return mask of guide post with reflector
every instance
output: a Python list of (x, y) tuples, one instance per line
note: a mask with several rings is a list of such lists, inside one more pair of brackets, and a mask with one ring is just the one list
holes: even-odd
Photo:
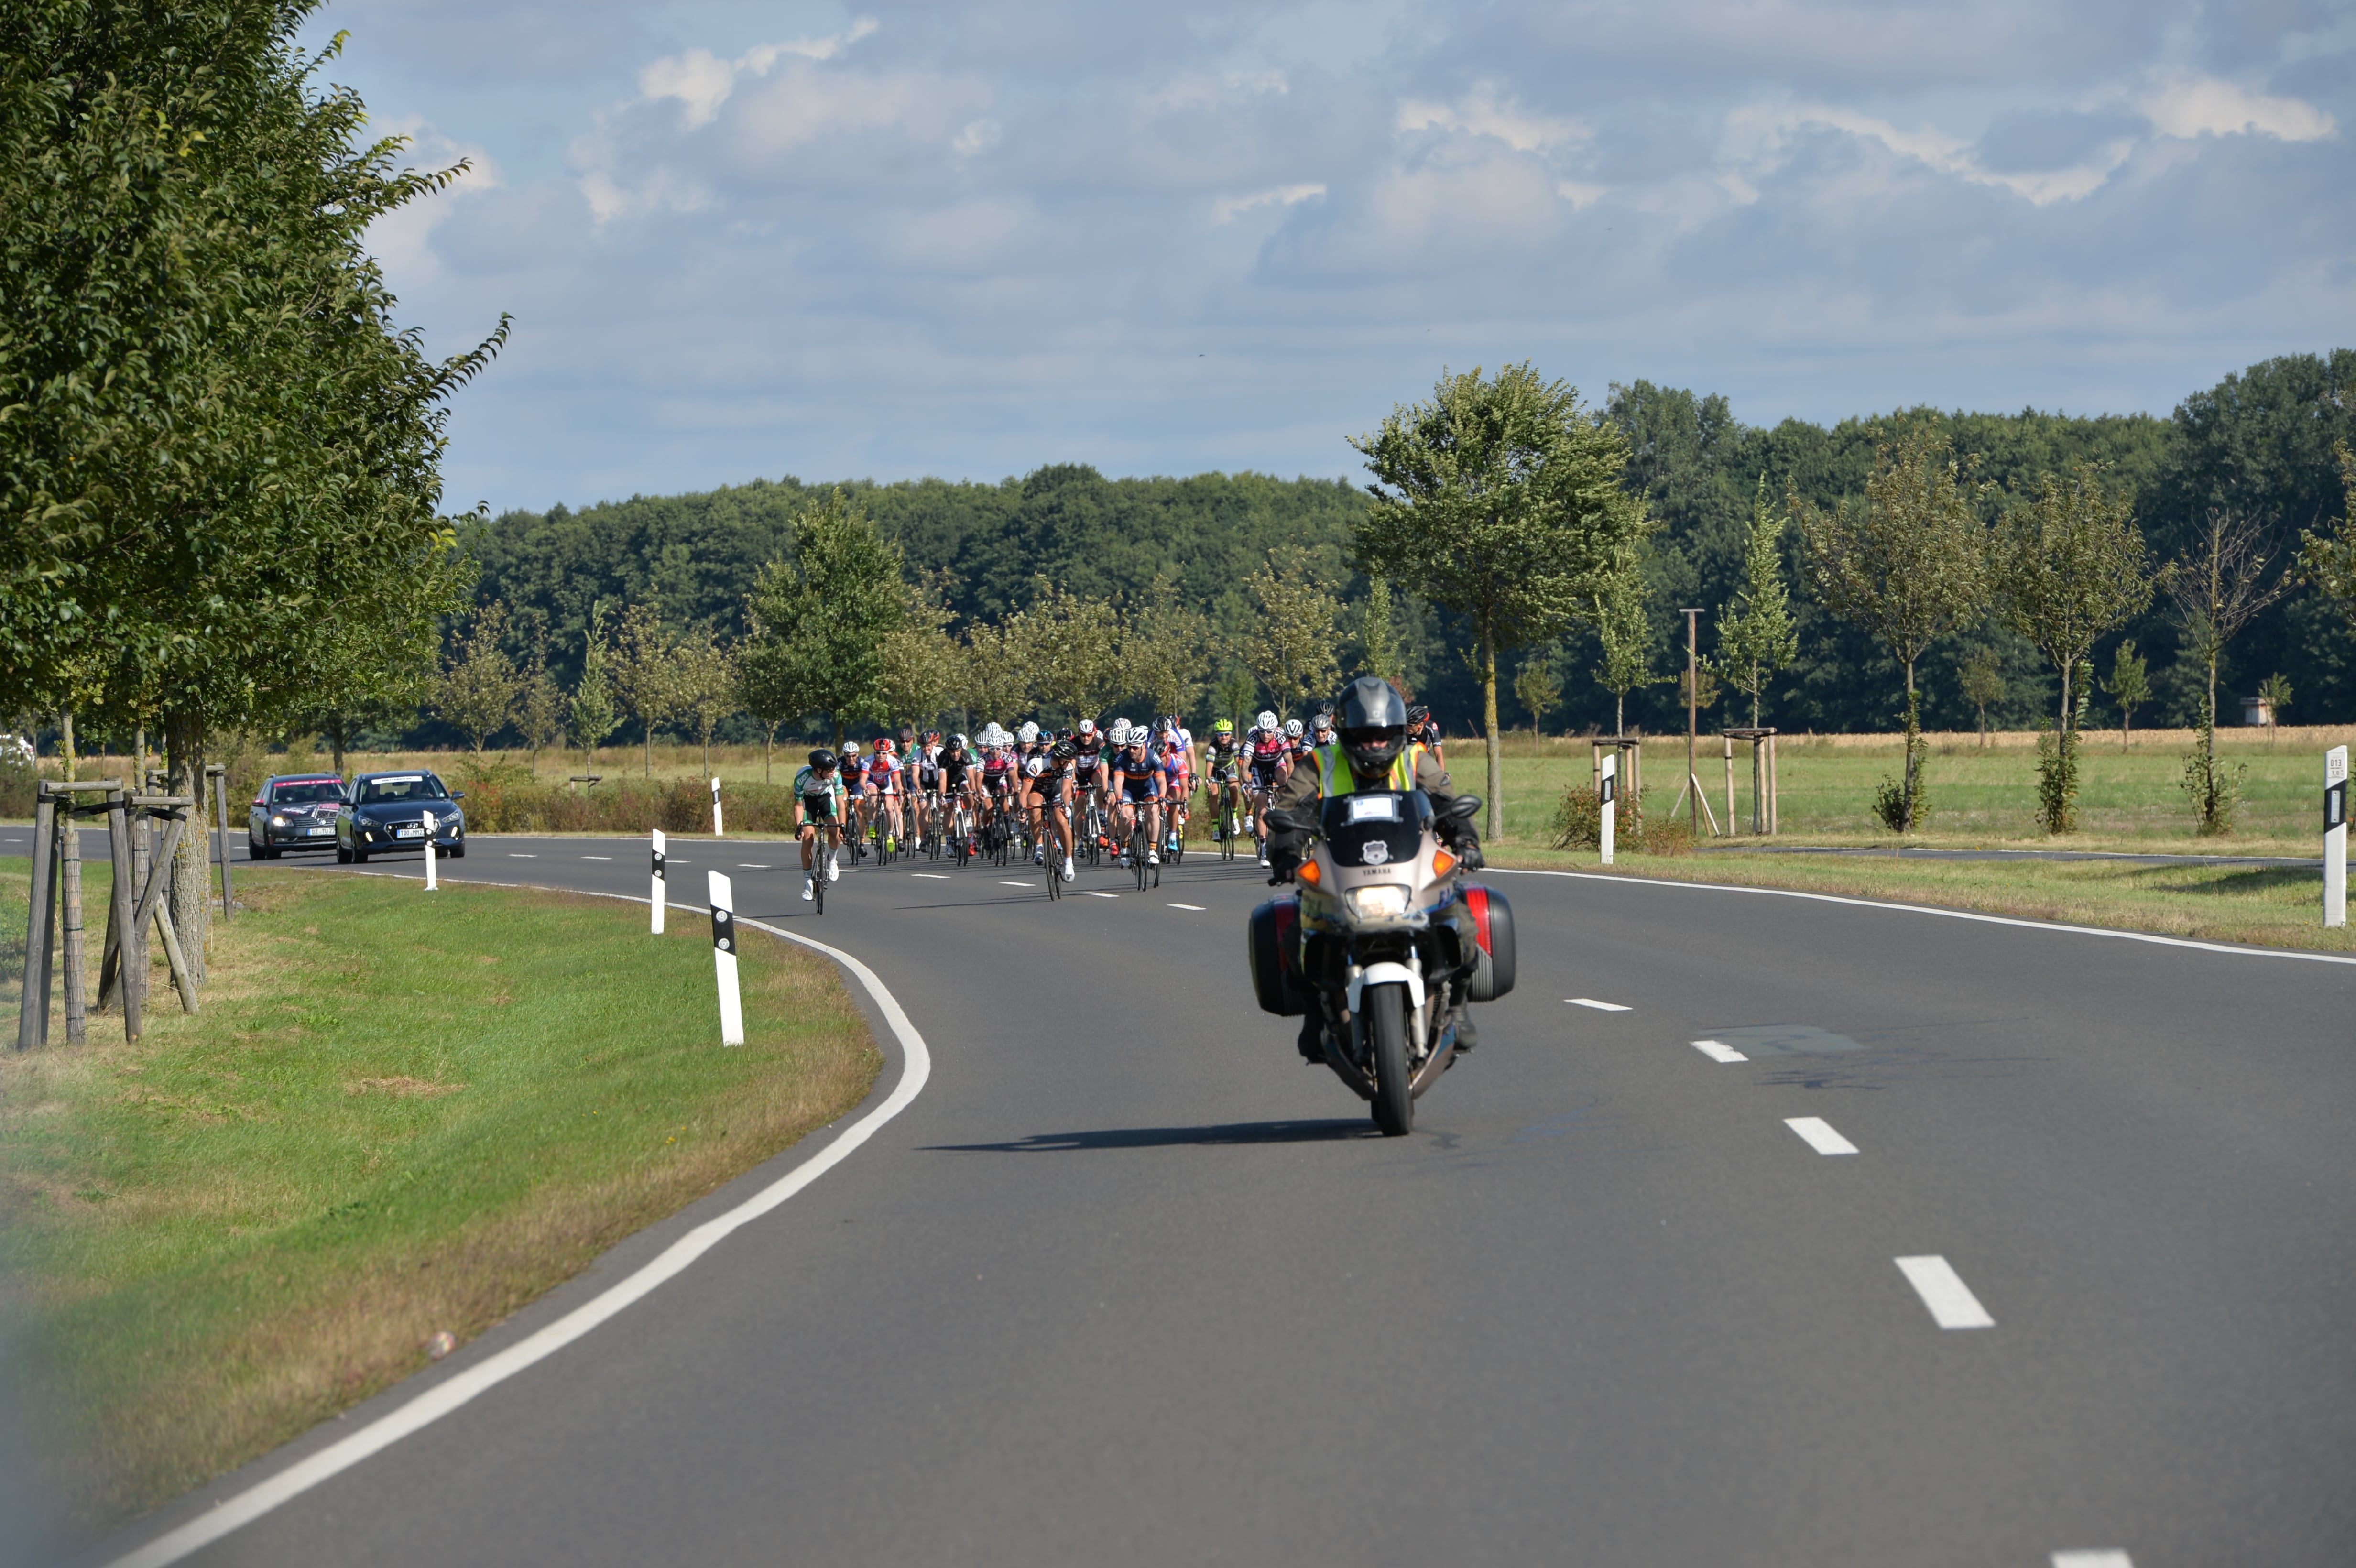
[(666, 835), (659, 829), (652, 832), (651, 890), (650, 900), (652, 934), (663, 934), (665, 928), (666, 886)]
[(2346, 882), (2348, 825), (2347, 804), (2349, 775), (2349, 749), (2344, 745), (2329, 749), (2325, 758), (2324, 836), (2324, 925), (2330, 929), (2346, 924)]
[(424, 885), (426, 891), (438, 891), (436, 864), (437, 860), (435, 839), (437, 823), (434, 815), (429, 810), (423, 813), (422, 821), (424, 837)]
[(1601, 865), (1614, 864), (1617, 767), (1619, 758), (1615, 752), (1601, 758), (1599, 783), (1600, 820), (1599, 837)]
[(720, 1014), (723, 1046), (742, 1046), (744, 1040), (735, 943), (734, 933), (733, 892), (729, 880), (723, 872), (708, 872), (714, 955)]
[(721, 781), (716, 777), (710, 779), (712, 812), (712, 832), (715, 837), (723, 836), (721, 792)]

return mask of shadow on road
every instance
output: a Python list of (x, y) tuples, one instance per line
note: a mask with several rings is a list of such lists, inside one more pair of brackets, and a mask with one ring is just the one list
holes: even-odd
[(1333, 1141), (1380, 1136), (1369, 1121), (1363, 1118), (1309, 1121), (1279, 1121), (1190, 1127), (1131, 1128), (1038, 1135), (1010, 1142), (950, 1146), (926, 1146), (934, 1152), (1046, 1152)]

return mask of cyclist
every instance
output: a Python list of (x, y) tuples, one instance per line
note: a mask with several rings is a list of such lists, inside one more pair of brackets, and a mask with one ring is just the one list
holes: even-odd
[(1193, 752), (1175, 716), (1166, 716), (1156, 724), (1156, 753), (1162, 765), (1165, 781), (1168, 823), (1164, 845), (1165, 851), (1175, 854), (1187, 821), (1193, 791)]
[(868, 782), (880, 807), (886, 834), (885, 851), (896, 853), (903, 827), (901, 816), (901, 765), (894, 741), (886, 735), (874, 741), (867, 768)]
[(1427, 706), (1417, 705), (1408, 709), (1410, 739), (1422, 745), (1444, 764), (1440, 730)]
[(839, 880), (838, 856), (846, 792), (835, 754), (822, 748), (809, 752), (807, 765), (798, 771), (792, 784), (795, 797), (795, 825), (805, 876), (802, 898), (807, 902), (814, 898), (817, 843), (821, 824), (825, 832), (824, 869), (829, 882)]
[(1264, 710), (1258, 715), (1255, 727), (1244, 746), (1245, 760), (1249, 769), (1250, 829), (1258, 846), (1259, 864), (1268, 865), (1267, 830), (1263, 816), (1274, 792), (1290, 768), (1290, 752), (1274, 712)]
[(859, 860), (867, 820), (873, 808), (868, 788), (865, 765), (856, 739), (847, 739), (841, 749), (840, 771), (847, 791), (848, 816), (847, 835), (851, 844), (853, 860)]
[(958, 831), (960, 813), (970, 812), (978, 790), (979, 761), (967, 736), (960, 732), (952, 734), (940, 754), (944, 819), (941, 831), (946, 835)]
[(1011, 787), (1015, 775), (1015, 763), (1012, 748), (1013, 737), (993, 722), (983, 731), (980, 775), (981, 792), (981, 817), (988, 822), (996, 809), (1010, 805)]
[(1304, 729), (1300, 720), (1290, 720), (1284, 725), (1284, 736), (1290, 761), (1297, 767), (1309, 754), (1311, 746), (1304, 734)]
[(1333, 715), (1331, 703), (1322, 704), (1312, 719), (1310, 742), (1311, 749), (1333, 742), (1335, 737)]
[(1215, 720), (1204, 757), (1206, 804), (1215, 817), (1213, 838), (1215, 843), (1224, 837), (1227, 813), (1231, 809), (1241, 812), (1240, 756), (1232, 720), (1223, 718)]
[(940, 764), (942, 747), (940, 731), (928, 731), (911, 755), (909, 764), (915, 775), (911, 800), (916, 813), (911, 827), (911, 849), (921, 849), (927, 833), (939, 837), (942, 777)]
[(1074, 878), (1072, 826), (1070, 814), (1073, 765), (1076, 752), (1069, 741), (1055, 741), (1028, 758), (1023, 765), (1026, 814), (1036, 848), (1033, 863), (1044, 864), (1051, 839), (1061, 854), (1061, 874), (1066, 881)]
[[(1131, 729), (1124, 723), (1115, 728), (1114, 740), (1122, 748), (1110, 763), (1116, 829), (1124, 847), (1130, 841), (1142, 805), (1147, 839), (1147, 864), (1158, 867), (1162, 809), (1166, 780), (1159, 760), (1151, 754), (1151, 734), (1141, 727)], [(1126, 848), (1122, 859), (1128, 863)]]

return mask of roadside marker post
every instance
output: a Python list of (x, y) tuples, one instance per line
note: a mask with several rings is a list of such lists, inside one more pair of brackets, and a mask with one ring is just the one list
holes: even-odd
[(2347, 869), (2349, 750), (2344, 744), (2328, 751), (2325, 761), (2324, 867), (2323, 924), (2328, 928), (2343, 927), (2346, 923), (2346, 873)]
[(1610, 866), (1614, 863), (1618, 757), (1616, 753), (1601, 758), (1599, 784), (1601, 865)]
[(438, 891), (436, 869), (437, 858), (434, 836), (438, 826), (434, 815), (429, 810), (423, 812), (422, 817), (424, 835), (424, 848), (425, 891)]
[(718, 997), (723, 1046), (743, 1046), (744, 1039), (735, 944), (734, 935), (733, 893), (729, 878), (721, 872), (708, 872)]
[(652, 832), (651, 891), (651, 933), (660, 935), (665, 931), (666, 858), (666, 836), (662, 830), (657, 829)]
[(715, 837), (723, 836), (722, 804), (721, 795), (721, 782), (716, 776), (710, 780), (712, 808), (712, 833)]

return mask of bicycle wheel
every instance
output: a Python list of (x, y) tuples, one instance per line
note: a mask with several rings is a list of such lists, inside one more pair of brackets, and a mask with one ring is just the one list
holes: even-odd
[(1130, 853), (1138, 892), (1143, 892), (1147, 886), (1147, 871), (1146, 856), (1151, 837), (1141, 817), (1133, 827), (1130, 842)]
[(827, 880), (825, 859), (825, 851), (822, 846), (815, 847), (814, 859), (815, 863), (812, 884), (814, 913), (823, 916)]

